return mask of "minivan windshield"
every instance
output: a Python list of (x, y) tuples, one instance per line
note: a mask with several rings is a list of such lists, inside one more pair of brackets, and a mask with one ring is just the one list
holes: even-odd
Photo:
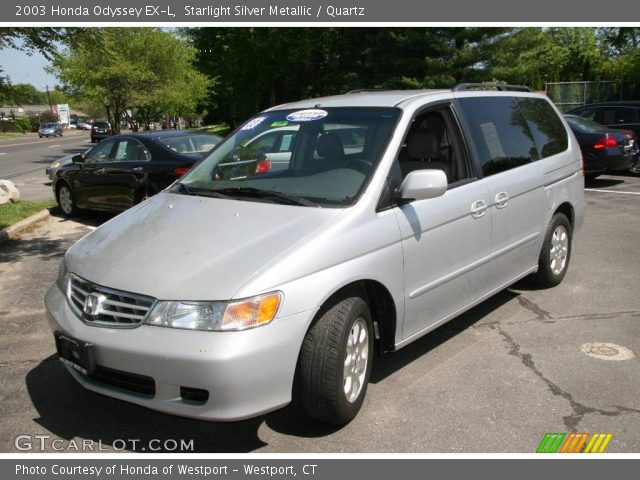
[(389, 141), (401, 112), (394, 108), (362, 108), (340, 108), (285, 110), (266, 112), (250, 119), (213, 150), (210, 155), (170, 190), (175, 193), (309, 206), (344, 206), (353, 204), (366, 185)]

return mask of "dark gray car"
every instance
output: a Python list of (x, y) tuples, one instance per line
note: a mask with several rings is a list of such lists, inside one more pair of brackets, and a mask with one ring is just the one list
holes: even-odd
[(105, 121), (97, 121), (92, 124), (91, 130), (91, 142), (96, 143), (99, 141), (109, 137), (114, 134), (113, 129), (110, 123)]

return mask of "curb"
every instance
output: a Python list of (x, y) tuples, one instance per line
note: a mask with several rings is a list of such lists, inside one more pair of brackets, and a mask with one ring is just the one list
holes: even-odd
[(50, 216), (50, 212), (48, 208), (45, 209), (12, 225), (0, 230), (0, 244), (7, 240), (15, 239), (19, 234), (36, 223), (41, 221)]

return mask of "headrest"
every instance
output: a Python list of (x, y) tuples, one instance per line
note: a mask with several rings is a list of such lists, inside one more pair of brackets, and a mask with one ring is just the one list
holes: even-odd
[(433, 131), (440, 139), (445, 132), (446, 126), (441, 114), (437, 113), (433, 113), (426, 115), (423, 124), (424, 129)]
[(341, 141), (338, 135), (334, 133), (328, 133), (320, 136), (316, 142), (316, 151), (319, 156), (326, 159), (341, 159), (344, 155), (344, 149)]
[(411, 159), (417, 159), (428, 158), (432, 159), (441, 157), (440, 146), (440, 139), (435, 133), (430, 130), (418, 130), (411, 132), (407, 140), (407, 146), (408, 154)]

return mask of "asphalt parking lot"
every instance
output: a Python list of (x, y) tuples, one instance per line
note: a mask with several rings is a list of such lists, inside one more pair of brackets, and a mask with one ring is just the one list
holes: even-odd
[(100, 441), (104, 449), (122, 449), (122, 439), (139, 439), (142, 447), (154, 439), (192, 440), (197, 452), (533, 452), (546, 432), (611, 432), (614, 436), (606, 452), (640, 452), (640, 360), (637, 356), (617, 361), (610, 356), (615, 351), (605, 348), (586, 351), (604, 354), (598, 357), (585, 354), (586, 343), (603, 342), (619, 345), (640, 356), (640, 247), (640, 178), (631, 176), (605, 176), (587, 185), (588, 210), (584, 228), (575, 236), (572, 262), (564, 282), (553, 290), (536, 290), (525, 280), (397, 353), (376, 359), (368, 394), (358, 418), (340, 430), (308, 422), (295, 405), (253, 420), (225, 424), (196, 421), (164, 415), (90, 392), (79, 387), (56, 358), (52, 336), (46, 324), (42, 297), (55, 278), (64, 251), (76, 240), (109, 217), (93, 215), (70, 221), (54, 216), (18, 240), (0, 245), (0, 452), (15, 452), (17, 435), (48, 435), (52, 439)]

